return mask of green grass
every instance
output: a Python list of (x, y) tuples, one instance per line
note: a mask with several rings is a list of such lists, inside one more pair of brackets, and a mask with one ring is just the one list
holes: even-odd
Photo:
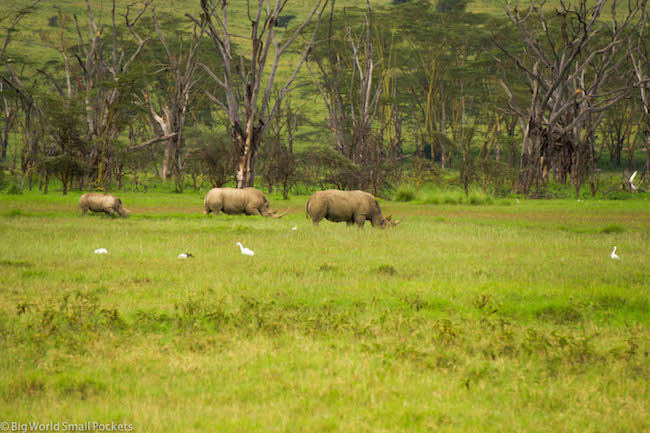
[[(282, 220), (239, 216), (201, 216), (203, 193), (119, 193), (132, 216), (127, 219), (77, 214), (77, 193), (66, 197), (26, 192), (20, 196), (0, 196), (0, 340), (3, 348), (0, 366), (0, 420), (80, 422), (126, 422), (145, 432), (265, 431), (291, 432), (360, 431), (581, 431), (649, 431), (650, 271), (647, 251), (650, 244), (650, 207), (646, 200), (612, 201), (513, 201), (512, 205), (398, 203), (381, 201), (383, 212), (405, 218), (395, 229), (382, 231), (367, 227), (362, 231), (325, 221), (316, 229), (304, 216), (305, 197), (294, 197), (285, 202), (270, 196), (272, 207), (291, 210)], [(240, 255), (237, 240), (256, 252), (254, 258)], [(617, 245), (621, 261), (608, 258), (613, 245)], [(194, 253), (194, 259), (177, 260), (180, 252)], [(109, 249), (106, 255), (92, 254), (99, 246)]]

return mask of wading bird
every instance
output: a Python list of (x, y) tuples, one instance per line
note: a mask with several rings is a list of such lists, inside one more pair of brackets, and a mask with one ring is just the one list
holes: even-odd
[(182, 253), (178, 255), (179, 260), (180, 259), (185, 259), (194, 257), (189, 253)]
[(237, 244), (240, 248), (241, 252), (241, 254), (251, 256), (255, 255), (254, 254), (254, 252), (248, 248), (243, 247), (243, 245), (239, 242), (237, 242)]
[(610, 255), (611, 258), (616, 260), (620, 260), (620, 257), (615, 253), (617, 248), (618, 247), (614, 246), (613, 250)]
[(634, 183), (632, 183), (637, 173), (637, 171), (635, 171), (631, 176), (629, 179), (629, 183), (632, 190), (636, 191), (638, 189), (637, 187), (632, 184)]
[(104, 248), (99, 248), (94, 251), (95, 254), (106, 254), (107, 252), (108, 251)]

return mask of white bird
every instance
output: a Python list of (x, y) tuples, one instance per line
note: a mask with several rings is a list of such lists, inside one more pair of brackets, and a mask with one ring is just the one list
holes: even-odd
[(182, 253), (178, 255), (179, 260), (180, 259), (184, 259), (191, 258), (193, 257), (191, 253)]
[(297, 230), (297, 226), (295, 226), (291, 229), (292, 231)]
[(107, 254), (108, 251), (104, 248), (99, 248), (94, 251), (95, 254)]
[(519, 203), (519, 201), (516, 197), (516, 202)]
[(632, 189), (632, 190), (636, 191), (638, 188), (632, 183), (637, 173), (637, 171), (635, 171), (631, 176), (629, 179), (629, 183)]
[(240, 247), (241, 253), (244, 255), (253, 256), (254, 254), (254, 252), (248, 248), (243, 247), (243, 245), (239, 242), (235, 243)]
[(620, 257), (615, 253), (617, 248), (615, 245), (612, 252), (610, 255), (611, 258), (616, 260), (620, 260)]

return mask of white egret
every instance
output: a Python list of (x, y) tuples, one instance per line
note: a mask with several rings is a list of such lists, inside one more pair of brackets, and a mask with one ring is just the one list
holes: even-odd
[(620, 260), (620, 257), (615, 253), (617, 248), (618, 247), (614, 246), (613, 250), (610, 255), (611, 258), (616, 260)]
[(178, 255), (179, 260), (180, 259), (184, 259), (191, 258), (194, 256), (190, 253), (182, 253)]
[(629, 179), (629, 182), (632, 183), (637, 173), (637, 171), (635, 171), (631, 176)]
[(297, 230), (297, 226), (295, 226), (291, 229), (292, 231)]
[(241, 253), (241, 254), (251, 256), (255, 255), (254, 254), (254, 252), (248, 248), (243, 247), (243, 245), (239, 242), (235, 243), (240, 247)]
[(104, 248), (99, 248), (94, 251), (95, 254), (107, 254), (108, 251)]
[(629, 179), (629, 184), (633, 191), (636, 191), (638, 188), (632, 183), (637, 173), (637, 171), (635, 171), (631, 176)]

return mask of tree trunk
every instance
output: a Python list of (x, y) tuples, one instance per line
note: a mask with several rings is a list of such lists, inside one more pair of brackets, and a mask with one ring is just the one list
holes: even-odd
[(646, 140), (647, 157), (646, 166), (646, 175), (645, 179), (646, 181), (646, 185), (648, 185), (648, 189), (650, 189), (650, 118), (647, 118), (646, 127), (646, 135), (647, 133)]
[(244, 137), (238, 134), (233, 138), (235, 147), (240, 150), (236, 162), (236, 170), (237, 188), (245, 188), (254, 186), (255, 176), (255, 169), (256, 153), (259, 143), (259, 137), (252, 128), (248, 128), (250, 132), (246, 137)]

